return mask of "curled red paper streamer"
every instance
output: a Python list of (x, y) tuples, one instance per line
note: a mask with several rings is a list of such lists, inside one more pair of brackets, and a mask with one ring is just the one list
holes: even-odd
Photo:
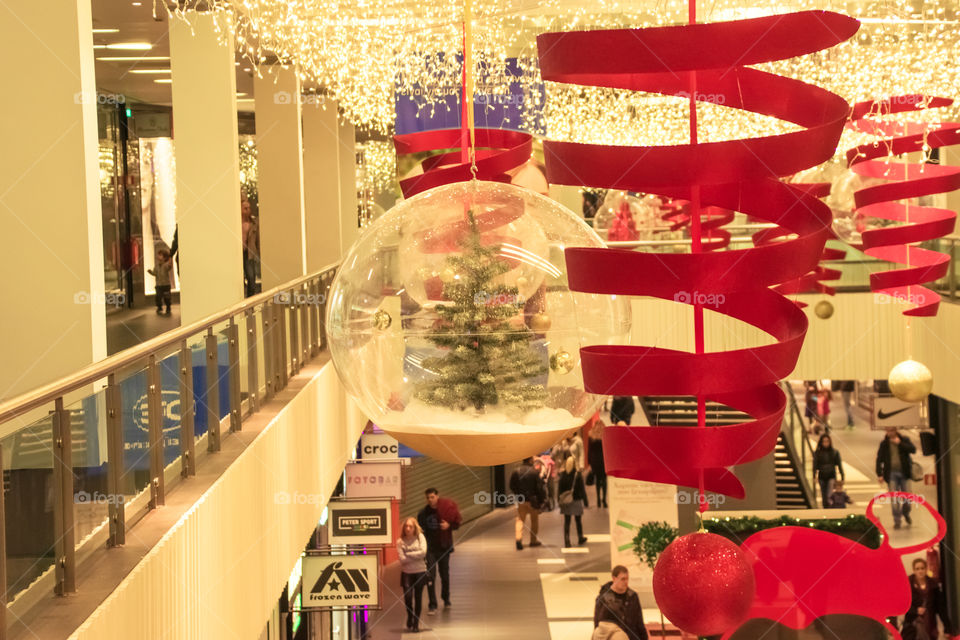
[[(729, 231), (721, 228), (734, 220), (735, 212), (731, 210), (708, 205), (700, 208), (700, 223), (702, 246), (702, 251), (715, 251), (724, 249), (730, 244), (732, 237)], [(670, 231), (674, 231), (691, 226), (692, 217), (690, 212), (689, 203), (684, 201), (675, 201), (675, 209), (665, 214), (660, 218), (670, 223)]]
[[(463, 130), (459, 129), (446, 129), (398, 135), (393, 136), (397, 156), (428, 151), (458, 149), (431, 156), (420, 162), (424, 173), (400, 181), (400, 187), (405, 198), (435, 187), (451, 183), (467, 181), (473, 178), (470, 162), (464, 160), (461, 150)], [(496, 129), (479, 128), (475, 130), (477, 179), (490, 181), (509, 182), (511, 177), (506, 173), (522, 166), (530, 157), (532, 150), (532, 136), (528, 133)]]
[(945, 276), (948, 271), (950, 258), (945, 254), (909, 245), (916, 242), (935, 239), (954, 232), (956, 212), (940, 208), (902, 204), (895, 201), (950, 191), (960, 188), (960, 167), (929, 164), (891, 163), (878, 159), (923, 149), (925, 145), (935, 149), (960, 143), (960, 123), (905, 123), (873, 120), (866, 117), (870, 113), (891, 114), (948, 106), (954, 101), (947, 98), (908, 95), (855, 104), (851, 116), (851, 127), (886, 138), (879, 144), (866, 144), (847, 151), (847, 159), (852, 171), (859, 175), (884, 180), (884, 184), (866, 187), (855, 192), (856, 215), (906, 223), (901, 225), (863, 231), (861, 235), (865, 254), (908, 267), (870, 274), (871, 291), (884, 293), (914, 305), (903, 313), (909, 316), (936, 316), (940, 300), (939, 295), (922, 285)]
[[(909, 609), (911, 600), (910, 588), (904, 572), (901, 556), (926, 549), (943, 539), (946, 532), (946, 521), (921, 495), (891, 491), (874, 497), (867, 506), (866, 516), (879, 530), (884, 531), (874, 512), (874, 504), (900, 499), (925, 508), (937, 522), (937, 532), (929, 540), (906, 547), (893, 548), (885, 531), (879, 549), (872, 549), (837, 534), (799, 526), (780, 526), (755, 533), (744, 541), (742, 548), (753, 568), (757, 587), (753, 603), (747, 619), (764, 618), (776, 621), (792, 629), (804, 629), (817, 619), (832, 614), (858, 615), (877, 620), (900, 639), (896, 630), (885, 622), (886, 617), (903, 615)], [(729, 638), (736, 630), (726, 631), (724, 639)]]
[[(783, 283), (771, 288), (784, 295), (793, 295), (803, 293), (823, 293), (831, 296), (835, 295), (835, 288), (825, 284), (825, 281), (839, 279), (843, 273), (839, 270), (826, 267), (819, 263), (812, 271), (796, 279)], [(826, 182), (818, 183), (790, 183), (795, 187), (803, 190), (814, 197), (823, 198), (830, 194), (831, 183)], [(819, 260), (842, 260), (847, 252), (837, 249), (825, 248)], [(773, 237), (767, 235), (761, 238), (757, 237), (755, 242), (759, 245), (777, 241)], [(806, 303), (799, 301), (794, 302), (801, 308), (807, 307)], [(790, 235), (786, 229), (782, 229), (781, 236)]]
[(691, 304), (696, 303), (755, 326), (775, 338), (773, 344), (730, 351), (697, 354), (649, 346), (595, 345), (580, 349), (586, 391), (607, 395), (697, 395), (746, 412), (753, 419), (733, 426), (697, 428), (613, 427), (604, 431), (607, 473), (620, 477), (697, 487), (702, 471), (705, 489), (743, 498), (743, 485), (726, 467), (757, 459), (773, 451), (786, 402), (777, 382), (793, 371), (807, 327), (807, 317), (797, 306), (769, 288), (813, 272), (823, 251), (833, 214), (818, 198), (778, 179), (824, 162), (833, 154), (849, 112), (847, 102), (827, 90), (744, 66), (807, 54), (839, 43), (853, 36), (860, 24), (854, 19), (833, 12), (809, 11), (722, 23), (640, 29), (551, 33), (537, 36), (543, 80), (689, 96), (691, 83), (703, 94), (724, 95), (726, 106), (777, 117), (799, 125), (801, 130), (781, 135), (710, 143), (652, 147), (616, 146), (549, 141), (543, 143), (550, 183), (641, 191), (690, 201), (696, 189), (703, 204), (739, 211), (776, 224), (792, 236), (783, 239), (781, 228), (757, 233), (761, 245), (750, 249), (682, 255), (644, 253), (611, 249), (568, 248), (566, 252), (570, 289), (584, 292), (651, 296)]

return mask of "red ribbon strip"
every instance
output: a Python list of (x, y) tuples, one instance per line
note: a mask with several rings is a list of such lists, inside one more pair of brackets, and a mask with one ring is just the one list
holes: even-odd
[(537, 36), (543, 80), (688, 96), (691, 83), (702, 94), (724, 95), (724, 105), (786, 120), (802, 127), (799, 131), (768, 137), (675, 146), (626, 147), (551, 141), (543, 143), (550, 183), (641, 191), (689, 201), (699, 191), (700, 202), (776, 223), (780, 228), (760, 231), (755, 248), (684, 255), (644, 253), (611, 249), (571, 248), (565, 251), (571, 291), (650, 296), (703, 306), (755, 326), (775, 338), (774, 344), (700, 355), (651, 346), (595, 345), (580, 349), (586, 391), (605, 395), (697, 394), (748, 413), (753, 419), (733, 426), (699, 428), (615, 427), (604, 430), (607, 473), (620, 477), (697, 487), (702, 471), (705, 489), (743, 498), (743, 485), (726, 467), (758, 459), (773, 451), (786, 402), (777, 382), (793, 370), (808, 325), (801, 309), (769, 288), (793, 281), (815, 270), (830, 231), (832, 211), (813, 194), (778, 179), (824, 162), (833, 154), (850, 109), (841, 97), (814, 86), (744, 66), (812, 53), (849, 39), (860, 26), (856, 20), (833, 12), (807, 11), (747, 20), (646, 29), (551, 33)]
[(960, 144), (960, 123), (905, 123), (868, 119), (869, 114), (893, 114), (949, 106), (954, 102), (948, 98), (908, 95), (854, 104), (850, 125), (857, 130), (884, 137), (880, 144), (866, 144), (847, 151), (847, 159), (852, 171), (861, 176), (883, 180), (884, 184), (866, 187), (855, 192), (856, 217), (873, 218), (906, 224), (862, 231), (863, 250), (867, 255), (907, 266), (906, 268), (874, 273), (870, 277), (871, 290), (886, 294), (914, 305), (903, 313), (909, 316), (936, 316), (940, 300), (939, 295), (922, 285), (945, 276), (949, 268), (950, 256), (909, 244), (934, 239), (953, 233), (957, 215), (954, 211), (932, 207), (902, 204), (896, 201), (951, 191), (960, 188), (960, 167), (931, 164), (890, 163), (887, 158), (927, 148), (937, 148)]
[[(400, 181), (401, 192), (407, 198), (432, 188), (452, 183), (468, 181), (473, 178), (470, 162), (463, 159), (460, 149), (463, 143), (461, 129), (448, 129), (397, 135), (393, 137), (397, 156), (428, 151), (457, 149), (428, 157), (420, 163), (424, 173)], [(475, 130), (477, 180), (509, 182), (511, 177), (506, 173), (521, 166), (530, 158), (532, 150), (532, 136), (526, 133), (505, 130), (480, 128)]]

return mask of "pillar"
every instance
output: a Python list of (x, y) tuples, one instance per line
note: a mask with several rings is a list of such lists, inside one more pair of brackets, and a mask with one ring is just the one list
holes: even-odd
[(98, 158), (97, 92), (95, 83), (91, 7), (89, 0), (61, 2), (53, 12), (48, 5), (27, 0), (11, 0), (0, 5), (0, 52), (7, 61), (19, 61), (6, 65), (4, 83), (7, 89), (0, 126), (3, 151), (0, 155), (0, 271), (3, 275), (2, 302), (4, 311), (0, 318), (0, 401), (53, 381), (106, 356), (103, 244)]
[(332, 100), (319, 98), (304, 102), (302, 113), (304, 196), (304, 208), (306, 239), (306, 267), (308, 272), (313, 272), (339, 260), (344, 249), (341, 245), (339, 130), (337, 104)]
[(242, 247), (240, 211), (238, 130), (234, 55), (232, 36), (222, 14), (187, 12), (187, 19), (173, 18), (169, 22), (176, 171), (181, 314), (181, 322), (184, 326), (243, 300)]
[(258, 168), (258, 187), (261, 242), (261, 262), (262, 284), (264, 290), (280, 285), (306, 273), (306, 238), (304, 215), (300, 82), (295, 69), (264, 65), (254, 82)]
[(340, 239), (343, 254), (345, 254), (359, 236), (359, 228), (358, 203), (356, 181), (356, 150), (354, 125), (345, 119), (339, 126), (340, 196), (340, 210), (341, 214)]

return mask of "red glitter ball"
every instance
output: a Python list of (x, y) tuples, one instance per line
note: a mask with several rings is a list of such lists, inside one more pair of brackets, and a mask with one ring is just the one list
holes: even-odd
[(654, 596), (663, 615), (679, 628), (691, 634), (702, 636), (718, 635), (730, 630), (744, 620), (753, 602), (756, 587), (753, 570), (739, 546), (719, 535), (708, 533), (695, 533), (678, 538), (665, 549), (655, 567), (653, 577)]

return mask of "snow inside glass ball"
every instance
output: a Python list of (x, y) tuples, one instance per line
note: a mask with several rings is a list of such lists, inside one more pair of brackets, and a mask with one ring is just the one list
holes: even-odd
[(565, 247), (602, 247), (599, 237), (576, 215), (554, 201), (526, 189), (502, 183), (475, 181), (442, 186), (403, 201), (374, 222), (348, 252), (330, 290), (326, 328), (334, 365), (347, 390), (374, 423), (410, 447), (440, 460), (469, 465), (493, 465), (514, 461), (546, 449), (572, 429), (582, 426), (599, 407), (602, 397), (584, 393), (579, 351), (582, 345), (627, 343), (630, 329), (629, 305), (622, 297), (578, 293), (569, 291), (564, 256)]

